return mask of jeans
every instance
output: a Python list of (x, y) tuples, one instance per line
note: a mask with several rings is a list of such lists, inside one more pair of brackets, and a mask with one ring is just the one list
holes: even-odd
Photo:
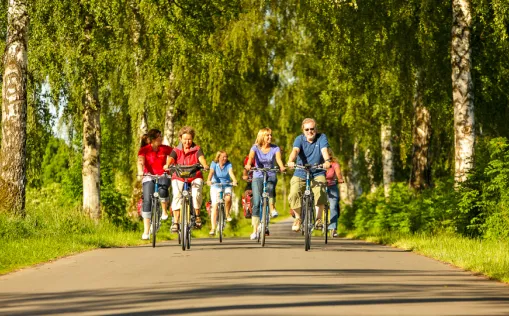
[(330, 223), (328, 227), (328, 229), (336, 229), (337, 227), (337, 223), (339, 215), (339, 193), (338, 186), (336, 185), (331, 185), (333, 186), (328, 186), (328, 199), (330, 207)]
[[(152, 196), (155, 190), (155, 183), (152, 181), (147, 181), (142, 184), (143, 194), (143, 201), (142, 218), (151, 218)], [(160, 179), (159, 183), (158, 192), (162, 201), (168, 198), (168, 186), (166, 183), (170, 181), (166, 179)], [(161, 184), (162, 181), (165, 184)]]
[[(261, 217), (260, 211), (260, 207), (263, 191), (263, 178), (253, 178), (252, 184), (253, 204), (253, 212), (252, 217)], [(267, 186), (267, 191), (269, 195), (269, 198), (274, 196), (275, 187), (277, 183), (277, 179), (276, 176), (268, 178), (266, 186)]]

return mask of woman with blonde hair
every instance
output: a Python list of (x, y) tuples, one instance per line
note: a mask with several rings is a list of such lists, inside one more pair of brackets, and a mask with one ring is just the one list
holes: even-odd
[[(214, 160), (211, 164), (208, 176), (207, 183), (210, 187), (211, 207), (211, 228), (209, 235), (214, 236), (217, 222), (217, 204), (221, 187), (216, 183), (232, 183), (233, 187), (237, 185), (237, 180), (233, 172), (232, 165), (228, 159), (227, 151), (221, 150), (217, 152)], [(230, 213), (232, 202), (231, 203), (232, 186), (230, 185), (224, 188), (224, 196), (226, 217), (228, 222), (232, 220)]]
[(340, 166), (337, 159), (334, 155), (332, 150), (329, 146), (328, 150), (329, 156), (331, 160), (331, 167), (327, 170), (326, 174), (327, 188), (327, 194), (330, 207), (330, 223), (328, 227), (328, 231), (331, 231), (331, 237), (338, 237), (337, 230), (337, 223), (339, 215), (339, 194), (338, 183), (343, 183)]
[[(286, 170), (282, 161), (280, 148), (276, 145), (271, 143), (272, 139), (272, 130), (269, 128), (261, 128), (257, 135), (256, 142), (252, 147), (250, 151), (248, 160), (246, 164), (245, 169), (249, 171), (254, 162), (255, 167), (266, 168), (274, 168), (276, 162), (282, 173)], [(257, 235), (258, 226), (260, 223), (260, 206), (263, 189), (263, 173), (256, 170), (253, 174), (252, 184), (253, 204), (252, 224), (253, 228), (253, 232), (250, 237), (252, 240), (256, 240), (258, 236)], [(275, 193), (275, 189), (277, 182), (276, 172), (268, 172), (267, 190), (270, 198), (274, 199)], [(277, 213), (274, 208), (274, 200), (270, 205), (271, 213), (273, 217), (277, 216)], [(265, 233), (269, 235), (268, 228)]]

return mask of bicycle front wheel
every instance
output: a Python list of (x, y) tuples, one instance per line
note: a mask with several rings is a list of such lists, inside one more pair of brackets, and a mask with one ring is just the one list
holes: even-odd
[(304, 197), (303, 201), (305, 218), (304, 221), (304, 226), (305, 246), (305, 251), (307, 251), (310, 249), (312, 222), (312, 212), (313, 212), (312, 208), (310, 208), (309, 198), (305, 197)]
[(218, 230), (219, 240), (221, 244), (223, 239), (224, 221), (224, 204), (220, 203), (218, 206), (218, 223), (217, 221), (218, 228), (219, 232)]
[(261, 237), (261, 245), (263, 248), (265, 244), (266, 234), (267, 225), (268, 215), (268, 200), (265, 196), (265, 198), (263, 198), (262, 209), (261, 228), (261, 233), (260, 231)]
[(191, 205), (192, 205), (190, 200), (188, 200), (187, 207), (187, 214), (186, 219), (187, 217), (186, 225), (186, 229), (187, 235), (186, 233), (187, 238), (186, 243), (186, 248), (189, 249), (190, 249), (191, 245), (191, 231), (192, 227), (191, 214)]
[(329, 207), (328, 203), (325, 204), (324, 213), (324, 219), (323, 230), (325, 238), (325, 244), (329, 243), (328, 242), (328, 235), (329, 229), (328, 231), (329, 211)]
[(182, 204), (180, 215), (181, 217), (180, 226), (180, 230), (182, 250), (184, 251), (186, 250), (187, 236), (187, 213), (188, 204), (187, 206), (187, 201), (184, 197)]
[(158, 213), (157, 211), (158, 205), (157, 201), (158, 202), (154, 197), (152, 200), (151, 220), (152, 242), (153, 249), (155, 247), (156, 243), (156, 237), (158, 229)]

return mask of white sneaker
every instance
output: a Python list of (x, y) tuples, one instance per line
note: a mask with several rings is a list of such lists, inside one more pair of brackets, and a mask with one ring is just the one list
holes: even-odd
[(150, 234), (144, 234), (143, 232), (142, 236), (142, 240), (149, 240), (150, 238)]
[(161, 220), (167, 220), (169, 216), (167, 213), (166, 215), (162, 214), (161, 216)]
[(271, 217), (274, 218), (278, 217), (279, 214), (278, 213), (275, 209), (271, 212)]
[(253, 232), (250, 236), (251, 241), (252, 240), (256, 240), (258, 235), (256, 232), (254, 234)]

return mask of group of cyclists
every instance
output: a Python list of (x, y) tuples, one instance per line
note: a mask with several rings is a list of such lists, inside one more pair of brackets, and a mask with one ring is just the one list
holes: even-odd
[[(250, 172), (253, 167), (262, 168), (273, 168), (278, 167), (280, 172), (285, 172), (287, 168), (294, 169), (296, 165), (319, 165), (323, 168), (311, 169), (311, 189), (315, 197), (316, 229), (322, 229), (324, 224), (321, 219), (321, 214), (328, 199), (330, 206), (330, 223), (328, 229), (333, 237), (337, 237), (337, 222), (339, 214), (339, 195), (338, 184), (343, 182), (340, 167), (330, 148), (325, 134), (317, 132), (316, 120), (307, 117), (301, 124), (302, 134), (296, 137), (286, 167), (283, 162), (280, 148), (272, 142), (273, 137), (271, 129), (267, 128), (260, 129), (244, 163), (243, 179), (251, 182), (253, 201), (251, 218), (253, 231), (249, 238), (253, 240), (258, 238), (260, 221), (260, 207), (263, 191), (263, 174), (259, 171)], [(193, 142), (197, 132), (191, 127), (185, 126), (178, 132), (179, 144), (174, 148), (162, 144), (162, 134), (160, 130), (154, 129), (150, 130), (143, 139), (138, 154), (137, 172), (142, 183), (143, 193), (142, 215), (144, 226), (142, 238), (147, 241), (150, 237), (151, 197), (154, 192), (155, 184), (151, 175), (164, 175), (171, 165), (191, 166), (199, 163), (204, 170), (209, 170), (207, 183), (210, 187), (211, 209), (211, 225), (210, 236), (214, 235), (217, 223), (216, 215), (219, 190), (219, 183), (237, 185), (237, 181), (225, 150), (218, 151), (213, 162), (209, 166), (200, 147)], [(174, 173), (170, 177), (158, 177), (158, 192), (162, 207), (162, 220), (168, 220), (169, 185), (171, 184), (173, 198), (171, 204), (174, 219), (170, 229), (175, 233), (179, 230), (180, 212), (184, 180)], [(306, 185), (306, 173), (302, 170), (296, 169), (291, 179), (288, 200), (295, 219), (292, 226), (292, 231), (299, 232), (301, 228), (301, 198)], [(204, 181), (202, 173), (199, 171), (187, 180), (192, 186), (192, 204), (194, 211), (196, 228), (201, 228), (200, 211), (203, 199), (202, 190)], [(272, 218), (278, 215), (275, 207), (275, 189), (277, 182), (276, 171), (268, 173), (265, 189), (269, 196), (269, 205)], [(231, 186), (226, 186), (224, 193), (226, 220), (231, 222)], [(264, 234), (269, 234), (268, 229)]]

